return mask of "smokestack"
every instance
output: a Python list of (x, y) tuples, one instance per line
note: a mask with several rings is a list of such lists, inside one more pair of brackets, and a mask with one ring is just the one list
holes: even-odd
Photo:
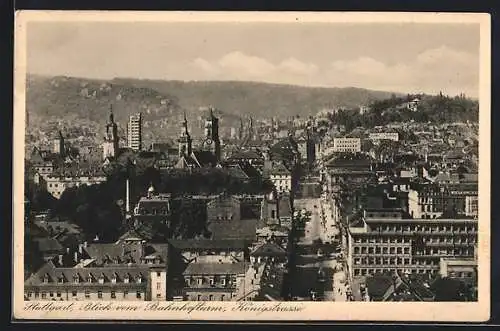
[(129, 214), (130, 210), (130, 185), (129, 180), (127, 177), (126, 184), (126, 213)]

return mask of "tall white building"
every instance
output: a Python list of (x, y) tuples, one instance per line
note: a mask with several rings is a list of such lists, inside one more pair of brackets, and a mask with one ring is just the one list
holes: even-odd
[(136, 114), (130, 115), (127, 127), (127, 143), (128, 147), (134, 150), (142, 150), (142, 116), (141, 112)]
[(336, 152), (344, 152), (357, 153), (361, 151), (361, 139), (359, 138), (355, 138), (343, 137), (341, 138), (334, 138), (333, 147), (333, 151)]

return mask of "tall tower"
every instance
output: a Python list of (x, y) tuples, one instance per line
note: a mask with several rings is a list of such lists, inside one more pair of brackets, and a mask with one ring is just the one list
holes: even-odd
[(203, 149), (211, 151), (216, 157), (217, 161), (220, 161), (221, 147), (219, 136), (219, 119), (215, 117), (212, 106), (210, 108), (209, 114), (205, 121), (205, 135), (203, 143)]
[(239, 133), (238, 137), (240, 141), (244, 138), (244, 127), (243, 120), (244, 119), (240, 118), (240, 126)]
[(119, 146), (119, 139), (117, 131), (117, 125), (114, 121), (114, 116), (112, 108), (112, 105), (110, 105), (110, 112), (108, 121), (106, 125), (106, 133), (104, 138), (103, 149), (103, 158), (105, 159), (109, 157), (113, 158), (117, 155)]
[(181, 135), (180, 136), (178, 140), (179, 146), (178, 151), (179, 149), (179, 158), (190, 155), (192, 152), (192, 140), (189, 133), (188, 129), (188, 125), (185, 111), (184, 113), (184, 119), (182, 123)]
[(58, 131), (58, 135), (55, 138), (53, 142), (53, 152), (62, 156), (64, 156), (65, 152), (65, 145), (64, 138), (61, 131)]
[(127, 143), (128, 147), (136, 151), (140, 151), (142, 148), (142, 116), (141, 112), (136, 114), (130, 115), (129, 120), (127, 126)]

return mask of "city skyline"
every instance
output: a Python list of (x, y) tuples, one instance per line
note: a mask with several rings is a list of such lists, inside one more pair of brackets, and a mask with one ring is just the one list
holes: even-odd
[(248, 81), (318, 87), (355, 87), (406, 93), (422, 93), (457, 95), (461, 93), (478, 98), (479, 80), (479, 24), (383, 23), (303, 23), (299, 25), (291, 23), (161, 23), (143, 22), (135, 24), (100, 22), (31, 22), (28, 27), (27, 50), (27, 71), (32, 74), (72, 76), (103, 79), (125, 77), (141, 79), (219, 81)]

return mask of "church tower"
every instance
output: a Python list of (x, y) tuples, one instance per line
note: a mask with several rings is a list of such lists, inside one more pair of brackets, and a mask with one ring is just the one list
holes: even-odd
[(58, 154), (63, 157), (65, 156), (65, 144), (63, 135), (61, 131), (58, 131), (58, 135), (55, 138), (53, 142), (53, 152), (56, 154)]
[(203, 143), (203, 149), (211, 151), (216, 157), (217, 161), (220, 161), (221, 149), (221, 145), (219, 137), (219, 119), (214, 115), (212, 106), (210, 108), (209, 114), (205, 121), (205, 135)]
[(119, 139), (117, 130), (118, 130), (117, 124), (114, 121), (114, 116), (112, 106), (110, 106), (110, 112), (108, 121), (106, 125), (106, 133), (104, 138), (103, 149), (103, 159), (109, 158), (113, 158), (117, 155), (119, 146)]
[(181, 134), (178, 140), (179, 146), (178, 150), (179, 154), (179, 158), (191, 155), (192, 151), (192, 140), (189, 133), (188, 129), (188, 125), (185, 111), (184, 113), (184, 119), (182, 123), (182, 125)]

